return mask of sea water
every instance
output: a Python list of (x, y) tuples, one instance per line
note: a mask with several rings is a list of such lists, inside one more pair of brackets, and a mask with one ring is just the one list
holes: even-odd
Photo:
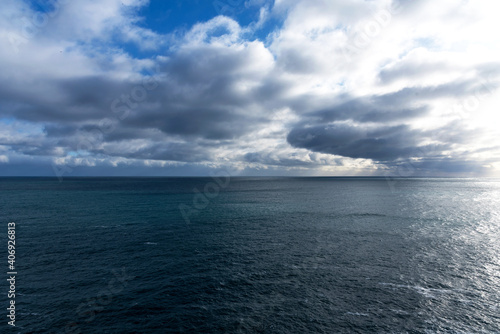
[[(3, 274), (7, 279), (7, 223), (16, 223), (16, 326), (12, 333), (500, 333), (500, 180), (488, 179), (286, 178), (241, 178), (222, 176), (209, 178), (0, 178), (0, 229), (4, 259)], [(7, 328), (8, 281), (1, 279), (4, 311), (2, 328)]]

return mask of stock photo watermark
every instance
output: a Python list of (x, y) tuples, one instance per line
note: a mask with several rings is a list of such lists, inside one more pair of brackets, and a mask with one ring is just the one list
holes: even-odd
[(376, 38), (380, 36), (384, 29), (392, 23), (393, 16), (399, 14), (402, 9), (401, 5), (398, 2), (396, 5), (377, 11), (372, 17), (371, 19), (362, 24), (362, 28), (354, 31), (348, 40), (346, 45), (341, 48), (341, 51), (346, 61), (350, 62), (354, 56), (360, 53), (371, 45)]
[(15, 327), (16, 317), (16, 277), (17, 273), (16, 266), (16, 226), (14, 222), (9, 222), (7, 226), (7, 233), (8, 237), (7, 246), (8, 254), (7, 259), (8, 267), (7, 276), (7, 280), (9, 287), (7, 294), (9, 301), (9, 305), (7, 309), (7, 313), (8, 323), (9, 326)]
[[(77, 148), (77, 152), (88, 152), (96, 148), (103, 139), (105, 135), (110, 134), (116, 129), (115, 123), (122, 121), (127, 118), (132, 110), (136, 109), (139, 105), (147, 100), (149, 93), (155, 90), (159, 87), (159, 82), (152, 76), (143, 79), (142, 83), (134, 86), (128, 93), (122, 94), (111, 102), (110, 109), (114, 118), (105, 118), (100, 121), (97, 126), (90, 131), (90, 135), (78, 143)], [(52, 163), (52, 168), (60, 183), (63, 179), (63, 175), (71, 173), (77, 165), (75, 158), (74, 163), (65, 163), (59, 164), (54, 161)]]
[(238, 14), (244, 11), (245, 7), (245, 1), (243, 0), (215, 0), (212, 4), (214, 8), (218, 15), (233, 16)]
[(13, 32), (9, 33), (8, 38), (10, 44), (15, 52), (18, 53), (21, 45), (26, 44), (40, 34), (45, 27), (49, 24), (49, 22), (59, 14), (62, 6), (68, 4), (71, 0), (50, 0), (42, 6), (48, 9), (44, 12), (37, 11), (30, 15), (25, 15), (19, 20), (21, 24), (20, 30), (17, 32)]
[[(396, 190), (396, 184), (400, 182), (402, 178), (406, 178), (411, 177), (416, 175), (418, 169), (416, 165), (416, 160), (410, 159), (400, 162), (393, 170), (386, 172), (385, 179), (392, 193)], [(413, 156), (425, 156), (425, 153), (423, 149), (418, 149), (414, 151)]]
[(192, 216), (197, 214), (204, 209), (209, 205), (210, 201), (219, 195), (220, 191), (228, 187), (231, 178), (229, 173), (227, 171), (223, 171), (219, 173), (213, 173), (211, 176), (213, 182), (207, 182), (201, 190), (196, 187), (192, 189), (194, 194), (191, 205), (183, 204), (179, 204), (178, 207), (184, 220), (186, 224), (190, 224)]
[(121, 272), (115, 269), (111, 271), (114, 277), (108, 281), (107, 285), (99, 291), (95, 297), (88, 298), (77, 307), (75, 311), (77, 316), (79, 317), (78, 321), (69, 321), (61, 333), (70, 334), (79, 334), (83, 333), (80, 327), (80, 323), (90, 323), (96, 319), (96, 314), (104, 310), (106, 306), (110, 305), (113, 301), (113, 297), (122, 292), (128, 285), (128, 282), (136, 277), (127, 275), (125, 268), (121, 268)]
[(447, 113), (451, 115), (457, 115), (459, 119), (463, 119), (462, 120), (470, 118), (471, 114), (479, 109), (480, 106), (487, 98), (492, 96), (496, 86), (493, 81), (493, 77), (494, 76), (490, 75), (486, 78), (482, 78), (479, 82), (477, 86), (473, 90), (472, 95), (466, 98), (461, 100), (457, 103), (447, 109)]

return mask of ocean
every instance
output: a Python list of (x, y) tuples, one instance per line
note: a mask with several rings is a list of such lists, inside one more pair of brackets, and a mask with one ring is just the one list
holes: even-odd
[[(3, 318), (2, 333), (500, 333), (500, 179), (394, 178), (250, 178), (222, 176), (203, 178), (0, 178), (1, 241), (4, 257), (1, 283)], [(7, 324), (9, 317), (7, 245), (9, 222), (15, 222), (15, 327)]]

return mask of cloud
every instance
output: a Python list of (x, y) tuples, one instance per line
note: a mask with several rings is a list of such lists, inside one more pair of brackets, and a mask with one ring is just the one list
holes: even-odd
[[(333, 124), (326, 126), (317, 126), (293, 129), (289, 134), (287, 139), (290, 144), (297, 147), (306, 148), (313, 151), (355, 158), (362, 158), (380, 161), (390, 161), (402, 158), (409, 158), (418, 148), (418, 134), (412, 131), (406, 126), (383, 126), (372, 129), (344, 124)], [(427, 149), (425, 146), (420, 149)]]
[[(488, 2), (421, 1), (322, 1), (287, 0), (246, 2), (241, 8), (261, 7), (260, 14), (244, 24), (239, 13), (230, 17), (219, 15), (182, 30), (160, 33), (143, 24), (149, 17), (139, 17), (140, 9), (151, 4), (145, 0), (60, 1), (38, 13), (25, 2), (7, 0), (0, 15), (0, 41), (5, 47), (0, 50), (0, 172), (11, 175), (14, 166), (72, 166), (72, 173), (143, 173), (148, 176), (164, 167), (177, 174), (182, 166), (187, 171), (205, 173), (212, 168), (230, 168), (234, 173), (319, 175), (326, 174), (383, 174), (408, 161), (421, 173), (438, 175), (475, 173), (479, 175), (499, 173), (500, 149), (490, 144), (498, 140), (498, 85), (500, 81), (500, 37), (490, 33), (499, 24)], [(275, 24), (265, 37), (261, 36), (271, 23)], [(26, 173), (37, 169), (25, 167)]]

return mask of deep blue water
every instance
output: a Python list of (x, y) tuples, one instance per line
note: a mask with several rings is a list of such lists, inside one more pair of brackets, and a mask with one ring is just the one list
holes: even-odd
[(0, 332), (25, 333), (500, 333), (500, 180), (474, 179), (399, 179), (389, 182), (382, 178), (207, 178), (67, 178), (60, 182), (56, 179), (2, 178), (0, 184), (1, 248), (4, 255), (3, 276), (7, 271), (7, 222), (16, 222), (16, 317), (16, 329), (7, 327), (7, 282), (1, 278), (3, 320)]

